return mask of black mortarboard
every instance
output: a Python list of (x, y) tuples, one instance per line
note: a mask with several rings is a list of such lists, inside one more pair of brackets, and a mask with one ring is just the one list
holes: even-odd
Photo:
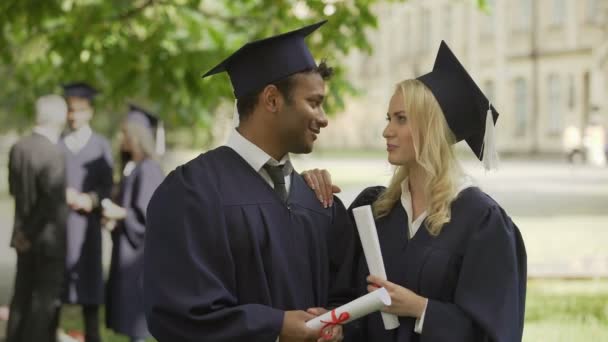
[(129, 111), (126, 120), (131, 122), (135, 122), (149, 129), (156, 143), (156, 152), (159, 154), (163, 154), (165, 150), (165, 143), (164, 128), (161, 120), (157, 116), (142, 108), (136, 105), (131, 103), (129, 106)]
[[(493, 156), (483, 157), (488, 153), (495, 155), (494, 134), (494, 125), (499, 115), (495, 109), (444, 41), (442, 41), (432, 71), (417, 78), (429, 88), (437, 100), (445, 116), (447, 122), (457, 141), (465, 140), (477, 157), (485, 162), (495, 162), (490, 160)], [(486, 127), (486, 118), (492, 116), (493, 122)]]
[(88, 84), (84, 82), (76, 82), (72, 83), (63, 85), (64, 93), (64, 97), (78, 97), (87, 99), (92, 100), (98, 93), (98, 91)]
[(247, 43), (219, 64), (203, 75), (205, 77), (226, 71), (229, 75), (237, 99), (260, 90), (265, 86), (273, 82), (293, 74), (316, 67), (315, 61), (303, 39), (328, 21), (323, 21), (289, 32), (272, 37)]

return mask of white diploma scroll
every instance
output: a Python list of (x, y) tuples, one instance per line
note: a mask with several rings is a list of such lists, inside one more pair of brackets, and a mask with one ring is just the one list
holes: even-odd
[(379, 289), (369, 293), (335, 309), (306, 322), (306, 326), (315, 330), (320, 330), (326, 326), (341, 324), (345, 324), (374, 312), (381, 310), (383, 307), (391, 304), (391, 298), (385, 288), (379, 288)]
[[(358, 207), (353, 209), (353, 214), (360, 238), (369, 270), (372, 275), (379, 277), (385, 280), (387, 279), (376, 227), (371, 208), (369, 205)], [(397, 316), (382, 312), (382, 319), (386, 330), (391, 330), (397, 328), (400, 324)]]

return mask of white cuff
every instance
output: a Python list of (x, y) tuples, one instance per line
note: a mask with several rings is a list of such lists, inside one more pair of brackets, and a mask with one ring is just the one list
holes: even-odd
[(416, 319), (414, 330), (415, 333), (421, 334), (422, 332), (425, 316), (428, 303), (428, 299), (426, 299), (424, 309), (422, 314), (420, 318)]

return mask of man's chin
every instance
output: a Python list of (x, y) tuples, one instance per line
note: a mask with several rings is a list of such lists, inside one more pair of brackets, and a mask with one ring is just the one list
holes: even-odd
[(312, 152), (313, 150), (313, 144), (306, 144), (308, 145), (303, 145), (298, 147), (298, 148), (292, 150), (291, 153), (298, 154), (308, 154)]

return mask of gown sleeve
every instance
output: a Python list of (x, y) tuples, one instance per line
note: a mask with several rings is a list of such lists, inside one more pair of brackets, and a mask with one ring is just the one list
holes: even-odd
[(284, 312), (264, 305), (239, 303), (238, 299), (234, 260), (230, 251), (224, 212), (217, 186), (205, 180), (200, 171), (187, 173), (182, 166), (168, 176), (153, 196), (147, 211), (147, 227), (145, 243), (144, 282), (144, 299), (147, 323), (151, 333), (159, 342), (236, 341), (268, 342), (276, 340), (282, 327)]
[(381, 194), (386, 188), (383, 186), (372, 186), (374, 187), (369, 187), (363, 190), (354, 200), (350, 206), (348, 210), (352, 217), (352, 210), (355, 208), (366, 205), (370, 205), (377, 200)]
[(356, 260), (355, 256), (358, 239), (356, 228), (349, 217), (346, 209), (340, 199), (335, 196), (334, 200), (331, 245), (332, 246), (329, 252), (330, 262), (330, 272), (331, 276), (328, 309), (332, 309), (338, 307), (351, 301), (358, 297), (356, 282), (353, 281), (354, 271)]
[(420, 336), (422, 342), (457, 341), (470, 341), (485, 340), (485, 336), (495, 342), (522, 341), (526, 285), (526, 253), (520, 231), (500, 207), (495, 206), (487, 209), (466, 247), (458, 283), (455, 290), (453, 304), (430, 299), (428, 303), (423, 330)]
[(102, 151), (102, 155), (96, 167), (99, 173), (99, 177), (97, 183), (89, 194), (93, 202), (93, 208), (100, 208), (100, 204), (103, 199), (111, 197), (111, 194), (113, 186), (113, 164), (112, 151), (109, 142), (103, 138), (100, 141)]
[(127, 215), (124, 222), (124, 232), (133, 247), (137, 248), (143, 244), (145, 235), (146, 211), (149, 202), (154, 192), (164, 178), (161, 168), (157, 164), (147, 161), (142, 164), (141, 170), (134, 184), (134, 195), (131, 203), (127, 208)]
[[(366, 274), (362, 274), (360, 271), (367, 268), (365, 258), (363, 252), (362, 247), (352, 212), (353, 209), (365, 205), (371, 205), (380, 195), (386, 188), (382, 186), (373, 186), (365, 189), (357, 196), (348, 208), (348, 214), (354, 230), (354, 237), (348, 250), (349, 259), (351, 260), (350, 265), (350, 275), (347, 281), (352, 285), (352, 297), (356, 298), (367, 293), (366, 287), (360, 285), (365, 282)], [(344, 332), (344, 341), (361, 342), (365, 341), (363, 323), (363, 319), (360, 319), (343, 326)]]

